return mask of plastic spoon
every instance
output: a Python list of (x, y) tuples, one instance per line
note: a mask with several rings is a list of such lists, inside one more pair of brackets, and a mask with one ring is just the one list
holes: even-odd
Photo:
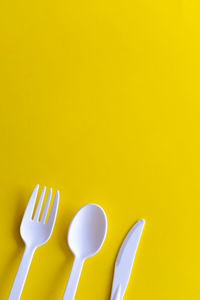
[(101, 247), (104, 241), (106, 235), (107, 227), (107, 219), (105, 213), (101, 207), (95, 204), (87, 204), (80, 209), (74, 217), (69, 228), (68, 237), (68, 244), (75, 257), (73, 265), (69, 279), (64, 293), (63, 300), (73, 300), (75, 296), (76, 291), (82, 268), (85, 259), (97, 253)]

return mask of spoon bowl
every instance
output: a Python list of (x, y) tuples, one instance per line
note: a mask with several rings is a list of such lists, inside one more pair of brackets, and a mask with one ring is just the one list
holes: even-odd
[(95, 204), (89, 204), (82, 207), (77, 213), (74, 217), (71, 223), (68, 234), (68, 244), (71, 250), (75, 256), (85, 259), (96, 254), (101, 247), (104, 241), (106, 235), (107, 227), (107, 221), (105, 213), (101, 207)]

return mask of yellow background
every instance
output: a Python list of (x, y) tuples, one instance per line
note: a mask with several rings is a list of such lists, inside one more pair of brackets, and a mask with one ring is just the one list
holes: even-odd
[(200, 93), (199, 85), (200, 53), (199, 1), (163, 0), (123, 0), (82, 1), (62, 0), (11, 1), (1, 0), (0, 5), (0, 197), (0, 300), (7, 299), (23, 252), (23, 244), (19, 232), (20, 222), (29, 197), (36, 183), (60, 190), (60, 204), (54, 232), (49, 242), (36, 251), (21, 299), (61, 300), (73, 261), (73, 256), (67, 246), (67, 231), (72, 217), (81, 206), (89, 202), (101, 204), (108, 216), (108, 231), (106, 240), (100, 252), (85, 263), (75, 299), (100, 300), (109, 299), (116, 254), (127, 231), (140, 217), (145, 218), (146, 223), (130, 280), (124, 299), (158, 300), (181, 299), (198, 299), (200, 294), (199, 276), (200, 262), (199, 220), (200, 202)]

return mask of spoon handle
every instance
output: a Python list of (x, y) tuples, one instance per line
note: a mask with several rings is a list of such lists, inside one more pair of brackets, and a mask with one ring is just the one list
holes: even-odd
[(83, 260), (79, 259), (80, 258), (75, 258), (70, 275), (68, 281), (66, 288), (64, 293), (63, 300), (72, 300), (74, 299), (78, 284), (82, 268), (83, 264)]

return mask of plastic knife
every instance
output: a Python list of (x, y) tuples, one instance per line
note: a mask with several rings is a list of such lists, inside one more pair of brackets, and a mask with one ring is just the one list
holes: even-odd
[(141, 219), (133, 226), (126, 236), (124, 240), (118, 253), (115, 265), (114, 275), (111, 296), (111, 300), (122, 300), (129, 280), (134, 260), (136, 252), (139, 242), (143, 229), (145, 221)]

